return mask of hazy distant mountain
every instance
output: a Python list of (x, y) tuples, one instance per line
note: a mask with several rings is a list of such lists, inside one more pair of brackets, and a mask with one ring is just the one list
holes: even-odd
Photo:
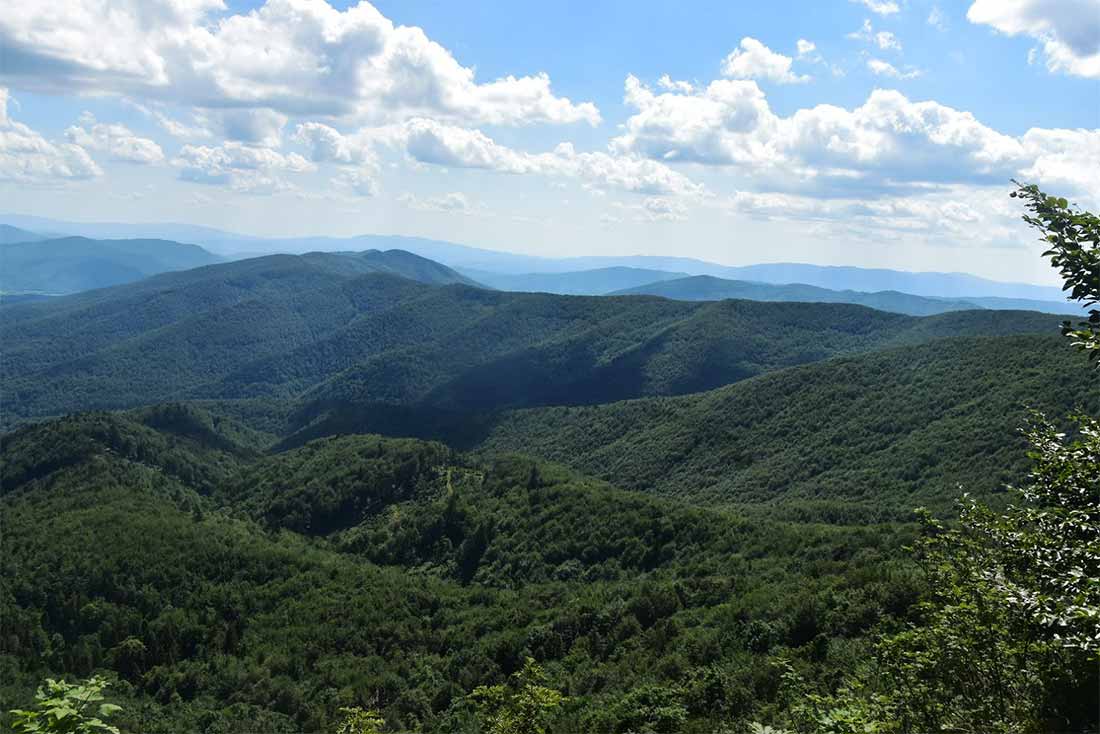
[(4, 224), (0, 224), (0, 244), (40, 241), (48, 238), (47, 236), (9, 225)]
[(238, 240), (245, 242), (265, 241), (261, 238), (230, 233), (202, 226), (178, 223), (130, 223), (74, 222), (27, 215), (9, 214), (0, 214), (0, 222), (23, 229), (51, 233), (55, 236), (67, 235), (99, 239), (160, 239), (199, 245), (210, 250), (217, 250), (206, 245), (211, 242), (216, 242), (221, 239)]
[(505, 274), (471, 269), (459, 269), (465, 274), (483, 284), (500, 290), (522, 292), (541, 292), (568, 295), (600, 295), (666, 280), (683, 278), (687, 274), (626, 267), (608, 267), (574, 272), (554, 273)]
[(1064, 301), (1060, 288), (1018, 283), (1004, 283), (961, 273), (914, 272), (841, 266), (825, 266), (791, 263), (779, 263), (729, 268), (727, 277), (772, 283), (803, 283), (836, 290), (854, 290), (868, 292), (884, 290), (894, 290), (917, 295), (954, 298), (987, 297), (1022, 298), (1049, 301)]
[(1037, 300), (1022, 298), (979, 297), (969, 297), (964, 300), (986, 309), (1009, 310), (1029, 310), (1049, 313), (1074, 315), (1087, 314), (1088, 310), (1078, 302)]
[(331, 237), (265, 238), (237, 234), (206, 227), (174, 223), (157, 224), (78, 223), (21, 215), (0, 215), (0, 221), (27, 230), (58, 232), (93, 237), (156, 237), (197, 244), (215, 253), (234, 258), (277, 253), (299, 254), (311, 251), (405, 250), (456, 269), (515, 275), (555, 273), (562, 274), (610, 268), (634, 268), (689, 275), (709, 275), (721, 278), (779, 284), (800, 283), (835, 290), (851, 290), (864, 292), (895, 291), (916, 295), (951, 299), (989, 297), (1061, 302), (1064, 298), (1058, 288), (1029, 284), (1000, 282), (961, 273), (915, 272), (867, 268), (786, 263), (728, 266), (691, 258), (640, 255), (549, 258), (485, 249), (440, 240), (392, 235), (363, 235), (345, 238)]
[(703, 301), (730, 299), (744, 299), (762, 301), (829, 303), (848, 303), (866, 306), (880, 310), (918, 316), (924, 316), (954, 311), (979, 309), (1016, 310), (1033, 310), (1047, 313), (1066, 314), (1075, 313), (1074, 305), (1022, 299), (997, 299), (993, 298), (965, 299), (930, 298), (896, 291), (863, 292), (851, 290), (838, 291), (800, 283), (778, 285), (774, 284), (723, 279), (710, 276), (693, 276), (672, 280), (665, 280), (619, 291), (611, 295), (655, 295), (678, 300)]
[(176, 270), (182, 270), (218, 262), (222, 259), (195, 245), (163, 240), (95, 240), (82, 237), (65, 238), (8, 244), (0, 248), (0, 291), (15, 293), (65, 294), (126, 283), (159, 273)]

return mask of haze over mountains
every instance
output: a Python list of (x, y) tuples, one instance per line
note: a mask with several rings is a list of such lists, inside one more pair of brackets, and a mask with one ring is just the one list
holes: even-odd
[[(686, 258), (649, 256), (545, 258), (481, 249), (444, 241), (399, 236), (369, 235), (347, 238), (320, 237), (269, 239), (242, 236), (208, 228), (177, 224), (76, 223), (18, 215), (2, 215), (4, 241), (10, 244), (20, 237), (50, 238), (27, 228), (36, 227), (38, 232), (64, 233), (80, 237), (153, 237), (177, 240), (206, 248), (210, 262), (273, 253), (301, 254), (312, 251), (404, 250), (452, 267), (473, 282), (503, 290), (585, 295), (601, 295), (639, 288), (638, 292), (692, 300), (735, 297), (768, 300), (800, 300), (861, 303), (888, 310), (917, 315), (961, 308), (1034, 309), (1054, 313), (1078, 312), (1079, 306), (1063, 306), (1066, 300), (1058, 288), (998, 282), (959, 273), (914, 273), (891, 270), (781, 263), (733, 267)], [(30, 247), (14, 249), (9, 270), (19, 276), (0, 283), (4, 292), (49, 292), (41, 287), (53, 266), (58, 274), (56, 294), (126, 282), (145, 275), (192, 266), (171, 253), (147, 251), (169, 247), (148, 245), (130, 264), (107, 254), (107, 262), (91, 262), (85, 253), (58, 250), (56, 267), (35, 258), (40, 251)], [(649, 287), (654, 284), (692, 276), (798, 287), (779, 292), (746, 285), (720, 285), (713, 280), (692, 280), (673, 286)], [(946, 299), (952, 303), (938, 305), (903, 296)], [(898, 292), (895, 297), (882, 291)]]

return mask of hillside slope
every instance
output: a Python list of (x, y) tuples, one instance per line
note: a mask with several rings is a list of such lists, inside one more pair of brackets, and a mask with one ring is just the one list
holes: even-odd
[[(110, 670), (120, 679), (111, 696), (125, 708), (117, 721), (126, 732), (257, 731), (280, 733), (332, 730), (339, 706), (368, 705), (381, 709), (393, 731), (472, 732), (463, 696), (478, 685), (498, 682), (533, 655), (545, 664), (554, 686), (571, 694), (553, 733), (624, 731), (638, 723), (629, 700), (661, 686), (667, 703), (702, 731), (774, 701), (776, 677), (768, 672), (780, 655), (792, 656), (826, 677), (844, 666), (848, 649), (884, 616), (903, 615), (917, 589), (899, 573), (898, 547), (913, 535), (907, 526), (848, 528), (745, 519), (624, 492), (553, 466), (509, 456), (486, 464), (464, 464), (439, 444), (365, 436), (334, 437), (276, 457), (253, 454), (202, 412), (171, 406), (134, 415), (85, 414), (30, 427), (4, 438), (0, 458), (6, 481), (0, 498), (5, 594), (0, 595), (4, 700), (24, 700), (43, 676)], [(837, 595), (848, 599), (843, 610), (822, 613)], [(835, 648), (814, 643), (821, 635), (843, 643)]]
[(1018, 433), (1032, 407), (1060, 417), (1079, 407), (1095, 414), (1100, 408), (1100, 392), (1082, 357), (1056, 336), (949, 338), (774, 372), (713, 391), (680, 397), (644, 399), (597, 406), (540, 408), (510, 412), (487, 420), (478, 432), (468, 428), (454, 432), (482, 451), (520, 450), (563, 463), (631, 489), (690, 496), (699, 501), (742, 504), (783, 503), (788, 509), (807, 502), (813, 516), (828, 517), (831, 503), (861, 503), (875, 516), (904, 516), (918, 503), (945, 510), (963, 490), (985, 495), (1020, 475), (1025, 459), (1022, 440), (1005, 440)]

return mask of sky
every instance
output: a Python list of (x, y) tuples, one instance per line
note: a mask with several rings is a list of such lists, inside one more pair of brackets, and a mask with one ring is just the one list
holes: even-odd
[(1089, 209), (1100, 209), (1100, 0), (794, 0), (697, 2), (377, 0), (374, 4), (318, 0), (22, 0), (0, 13), (0, 212), (87, 221), (186, 222), (262, 236), (405, 234), (545, 256), (649, 254), (691, 256), (733, 265), (786, 261), (967, 272), (1005, 280), (1055, 282), (1034, 234), (1021, 223), (1010, 179), (1034, 182)]

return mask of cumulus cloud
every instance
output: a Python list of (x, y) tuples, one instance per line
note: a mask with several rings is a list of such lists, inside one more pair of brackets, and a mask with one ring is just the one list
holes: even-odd
[(622, 155), (632, 154), (663, 162), (677, 161), (731, 167), (761, 190), (811, 193), (820, 197), (841, 197), (846, 194), (873, 197), (925, 191), (956, 184), (1002, 185), (1013, 176), (1072, 184), (1075, 191), (1099, 191), (1096, 180), (1096, 131), (1033, 131), (1021, 137), (1009, 136), (981, 123), (972, 114), (930, 101), (912, 101), (896, 90), (874, 90), (863, 104), (850, 110), (829, 104), (799, 110), (787, 118), (774, 114), (763, 93), (752, 81), (718, 80), (692, 94), (653, 91), (633, 77), (627, 77), (625, 101), (635, 112), (625, 123), (623, 133), (612, 141), (612, 149)]
[(579, 152), (569, 143), (560, 144), (552, 152), (535, 154), (517, 151), (497, 143), (480, 131), (447, 125), (434, 120), (416, 119), (406, 124), (403, 142), (405, 152), (417, 162), (450, 167), (483, 169), (514, 174), (532, 173), (546, 176), (575, 178), (597, 189), (613, 189), (649, 195), (694, 195), (702, 193), (703, 189), (682, 174), (659, 162), (635, 155), (616, 155), (603, 152)]
[(688, 93), (694, 92), (694, 85), (690, 82), (679, 80), (674, 80), (667, 74), (663, 74), (658, 81), (658, 86), (666, 90)]
[(697, 92), (689, 94), (667, 92), (655, 93), (634, 76), (628, 76), (625, 85), (625, 103), (637, 111), (626, 121), (624, 134), (612, 140), (612, 150), (621, 153), (632, 153), (656, 160), (727, 164), (761, 162), (768, 154), (758, 146), (761, 129), (773, 125), (776, 119), (769, 108), (764, 94), (753, 80), (716, 80)]
[[(423, 114), (477, 124), (598, 123), (601, 116), (593, 103), (577, 103), (553, 93), (546, 73), (478, 82), (473, 69), (461, 65), (447, 49), (429, 39), (420, 28), (394, 25), (367, 1), (338, 11), (324, 0), (269, 0), (248, 13), (226, 15), (223, 0), (116, 0), (105, 13), (101, 0), (12, 3), (0, 17), (0, 45), (6, 50), (0, 77), (29, 89), (59, 93), (82, 92), (123, 95), (211, 109), (269, 109), (284, 115), (341, 117), (366, 122), (389, 122)], [(255, 144), (255, 130), (246, 123), (234, 138)]]
[(124, 125), (99, 123), (89, 114), (85, 113), (81, 118), (82, 126), (72, 126), (67, 129), (65, 135), (69, 141), (84, 148), (104, 152), (113, 160), (141, 164), (153, 164), (163, 162), (165, 157), (161, 147), (153, 140), (137, 136)]
[(11, 119), (8, 109), (10, 95), (6, 88), (0, 87), (0, 181), (4, 181), (35, 185), (49, 185), (69, 181), (89, 179), (102, 175), (102, 171), (83, 147), (73, 143), (51, 142), (26, 125)]
[(349, 191), (358, 196), (369, 197), (376, 195), (380, 187), (377, 175), (377, 170), (374, 166), (367, 165), (361, 167), (342, 170), (333, 180), (336, 186)]
[(308, 147), (310, 160), (318, 163), (329, 162), (340, 164), (361, 164), (373, 162), (377, 159), (371, 147), (375, 142), (368, 137), (345, 135), (329, 125), (317, 122), (308, 122), (297, 126), (294, 136), (294, 140)]
[(919, 70), (911, 67), (902, 72), (892, 64), (883, 60), (872, 58), (867, 60), (867, 65), (870, 71), (876, 75), (905, 80), (919, 77), (923, 73)]
[(288, 120), (287, 116), (271, 109), (235, 109), (218, 112), (222, 136), (226, 139), (249, 144), (275, 148), (280, 146), (282, 138), (282, 131)]
[(893, 0), (849, 0), (852, 2), (862, 5), (872, 12), (879, 15), (889, 15), (898, 13), (900, 9), (899, 5)]
[(967, 12), (967, 18), (971, 23), (987, 25), (1009, 36), (1024, 34), (1041, 42), (1048, 70), (1087, 78), (1100, 79), (1100, 0), (975, 0)]
[(290, 185), (278, 173), (300, 173), (317, 170), (312, 163), (297, 153), (283, 154), (268, 148), (248, 145), (233, 141), (228, 141), (218, 146), (201, 146), (185, 145), (171, 164), (179, 169), (179, 176), (182, 180), (204, 184), (225, 185), (236, 191), (244, 193), (270, 193), (291, 189)]
[(806, 58), (811, 56), (816, 49), (816, 44), (805, 39), (798, 39), (796, 43), (798, 58)]
[(1100, 206), (1100, 130), (1066, 129), (1046, 129), (1034, 128), (1027, 131), (1021, 141), (1032, 163), (1019, 173), (1024, 180), (1041, 182), (1048, 187), (1087, 197), (1089, 207)]
[(773, 51), (755, 38), (746, 37), (741, 40), (739, 48), (727, 55), (722, 64), (722, 75), (734, 79), (764, 79), (781, 84), (802, 83), (810, 80), (810, 76), (794, 74), (791, 70), (793, 59)]

